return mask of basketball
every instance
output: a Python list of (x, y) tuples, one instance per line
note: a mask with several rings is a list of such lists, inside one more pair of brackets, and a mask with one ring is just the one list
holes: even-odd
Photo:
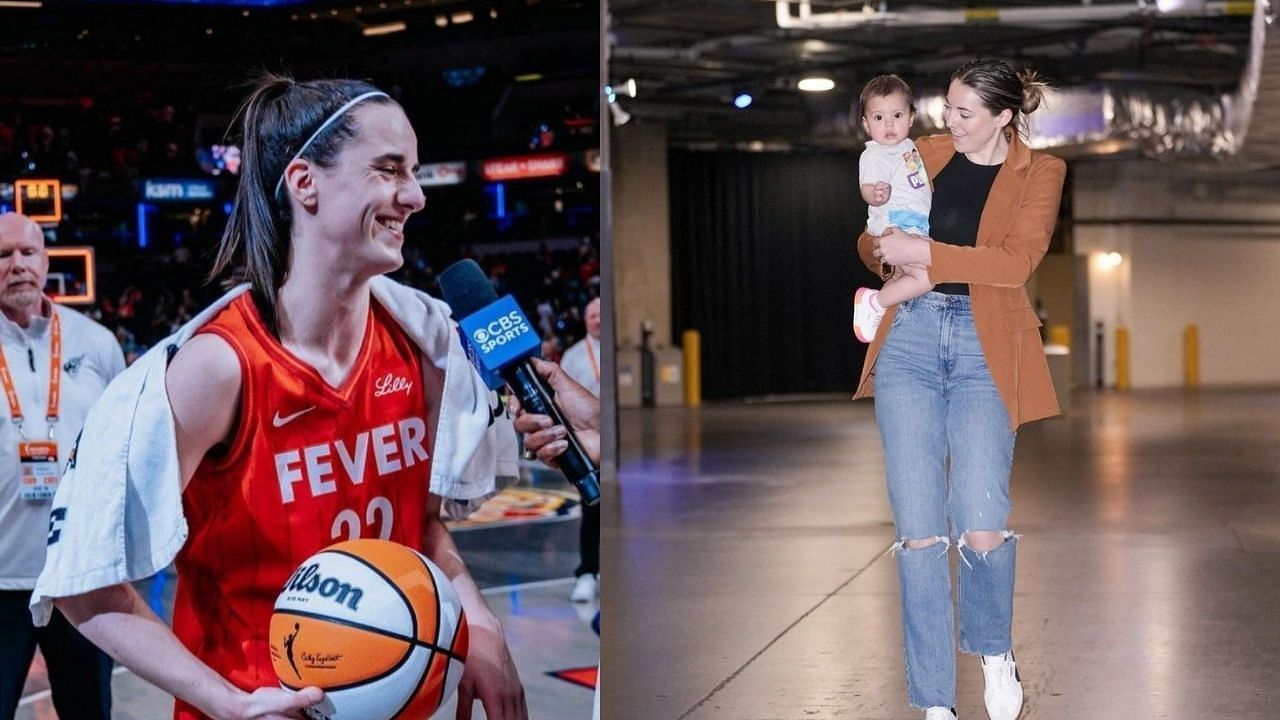
[(270, 649), (273, 666), (283, 687), (295, 690), (314, 685), (325, 691), (327, 700), (307, 711), (315, 720), (418, 720), (430, 717), (456, 690), (466, 658), (468, 643), (467, 623), (457, 593), (443, 571), (414, 550), (390, 541), (363, 539), (334, 544), (305, 560), (289, 579), (277, 598), (270, 624)]

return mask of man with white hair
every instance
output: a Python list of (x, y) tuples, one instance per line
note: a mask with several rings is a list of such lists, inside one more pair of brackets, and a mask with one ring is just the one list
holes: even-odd
[(600, 299), (595, 297), (584, 307), (584, 318), (587, 334), (585, 338), (571, 346), (562, 356), (560, 365), (567, 374), (597, 397), (600, 395), (600, 344), (601, 322)]
[(118, 343), (107, 329), (79, 313), (54, 303), (43, 293), (50, 263), (40, 227), (26, 216), (10, 213), (0, 215), (0, 375), (5, 390), (7, 417), (0, 418), (0, 719), (13, 719), (37, 644), (41, 649), (49, 675), (53, 703), (59, 717), (94, 720), (110, 718), (111, 659), (83, 636), (57, 612), (47, 627), (35, 628), (28, 605), (36, 579), (44, 564), (52, 498), (65, 464), (71, 455), (87, 411), (113, 377), (124, 370), (124, 358)]
[[(561, 358), (560, 366), (564, 372), (598, 398), (600, 393), (600, 344), (601, 322), (600, 298), (594, 298), (584, 307), (584, 321), (588, 335), (568, 349)], [(570, 598), (575, 602), (589, 602), (599, 595), (599, 578), (600, 511), (598, 506), (583, 507), (580, 535), (580, 564), (575, 572), (577, 579)]]

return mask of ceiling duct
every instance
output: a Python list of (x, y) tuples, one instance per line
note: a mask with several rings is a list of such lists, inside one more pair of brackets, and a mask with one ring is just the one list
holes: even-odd
[(950, 10), (912, 10), (900, 12), (873, 9), (868, 2), (861, 11), (839, 10), (814, 13), (811, 1), (776, 0), (776, 24), (783, 30), (844, 29), (869, 25), (922, 26), (952, 26), (970, 24), (1050, 25), (1112, 21), (1147, 14), (1194, 16), (1208, 16), (1230, 14), (1251, 3), (1231, 2), (1191, 2), (1169, 3), (1169, 10), (1163, 9), (1165, 2), (1089, 3), (1057, 6), (1000, 8), (990, 7), (975, 7)]
[[(1152, 158), (1191, 161), (1197, 160), (1230, 161), (1232, 170), (1280, 166), (1280, 28), (1275, 21), (1275, 2), (1263, 0), (1254, 5), (1249, 56), (1237, 91), (1217, 98), (1194, 94), (1184, 90), (1104, 86), (1093, 88), (1067, 88), (1051, 92), (1043, 108), (1032, 115), (1032, 145), (1041, 148), (1063, 148), (1098, 154), (1133, 148)], [(928, 132), (944, 130), (941, 95), (920, 98), (920, 126)]]
[[(1087, 88), (1067, 88), (1051, 90), (1039, 110), (1029, 117), (1031, 146), (1038, 149), (1062, 149), (1066, 155), (1108, 154), (1125, 150), (1137, 150), (1149, 157), (1167, 159), (1224, 159), (1238, 152), (1245, 133), (1237, 96), (1196, 96), (1185, 90), (1160, 90), (1126, 87), (1099, 86)], [(933, 94), (917, 98), (917, 125), (925, 134), (946, 131), (943, 116), (944, 96)]]
[[(1230, 160), (1232, 170), (1280, 166), (1280, 23), (1275, 22), (1278, 0), (1260, 0), (1253, 5), (1247, 63), (1235, 93), (1215, 97), (1183, 89), (1111, 85), (1065, 88), (1052, 91), (1043, 107), (1030, 117), (1032, 145), (1039, 148), (1058, 148), (1075, 155), (1104, 154), (1135, 149), (1148, 157), (1186, 162)], [(1154, 5), (1086, 5), (1051, 8), (1016, 8), (987, 13), (976, 9), (903, 13), (841, 11), (813, 14), (807, 3), (777, 2), (780, 27), (842, 27), (875, 22), (898, 24), (957, 24), (977, 21), (1042, 23), (1088, 21), (1154, 11)], [(944, 131), (942, 95), (918, 97), (918, 126), (926, 132)], [(1208, 14), (1239, 12), (1241, 3), (1203, 3), (1192, 11)], [(799, 15), (792, 15), (790, 6), (798, 6)]]

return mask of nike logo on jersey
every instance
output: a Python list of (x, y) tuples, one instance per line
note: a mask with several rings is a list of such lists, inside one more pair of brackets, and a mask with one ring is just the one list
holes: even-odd
[(279, 428), (316, 408), (314, 405), (286, 416), (281, 416), (277, 410), (272, 421), (273, 427)]
[(413, 383), (405, 378), (396, 376), (392, 373), (388, 373), (382, 378), (375, 382), (375, 390), (374, 397), (380, 397), (399, 392), (409, 393)]

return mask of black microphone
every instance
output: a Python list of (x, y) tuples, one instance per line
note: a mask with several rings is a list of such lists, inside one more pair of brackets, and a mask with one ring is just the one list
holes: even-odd
[(578, 491), (583, 505), (595, 505), (599, 500), (599, 469), (588, 457), (572, 428), (553, 401), (554, 394), (529, 360), (540, 350), (541, 342), (539, 335), (511, 296), (498, 297), (489, 279), (474, 260), (467, 259), (455, 263), (441, 273), (438, 280), (443, 294), (461, 328), (462, 339), (470, 357), (484, 378), (495, 373), (510, 387), (528, 412), (549, 416), (553, 422), (566, 428), (568, 447), (557, 459), (561, 470)]

